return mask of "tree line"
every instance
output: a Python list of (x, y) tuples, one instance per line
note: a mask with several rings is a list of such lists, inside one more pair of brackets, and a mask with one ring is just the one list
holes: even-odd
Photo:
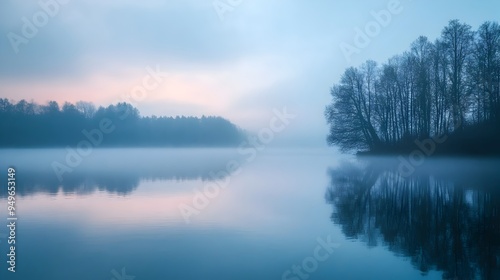
[(331, 145), (337, 145), (343, 150), (400, 151), (413, 146), (415, 140), (447, 135), (460, 139), (476, 138), (478, 146), (481, 138), (500, 137), (500, 25), (496, 22), (484, 22), (476, 32), (469, 25), (453, 19), (442, 31), (441, 36), (432, 43), (427, 37), (422, 36), (412, 43), (410, 50), (391, 58), (382, 65), (370, 60), (359, 67), (351, 67), (345, 70), (339, 82), (331, 88), (332, 103), (326, 107), (325, 114), (330, 130), (326, 141)]
[(181, 116), (173, 117), (141, 117), (138, 109), (127, 103), (120, 103), (103, 107), (97, 107), (90, 102), (64, 103), (61, 107), (56, 101), (50, 101), (46, 104), (42, 105), (24, 100), (16, 102), (0, 97), (0, 147), (56, 147), (75, 146), (81, 141), (86, 139), (82, 132), (85, 130), (90, 132), (99, 128), (103, 120), (114, 128), (112, 133), (107, 134), (102, 137), (102, 146), (235, 146), (241, 143), (244, 137), (243, 131), (224, 118), (211, 116), (198, 118)]

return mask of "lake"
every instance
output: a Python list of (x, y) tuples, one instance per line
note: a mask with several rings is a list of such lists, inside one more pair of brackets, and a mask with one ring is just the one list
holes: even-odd
[[(245, 151), (226, 149), (99, 149), (79, 158), (63, 149), (27, 149), (23, 150), (0, 150), (0, 214), (1, 222), (0, 241), (1, 279), (97, 280), (209, 279), (500, 279), (500, 160), (455, 158), (425, 159), (423, 163), (387, 157), (359, 158), (324, 149), (272, 149)], [(7, 271), (9, 247), (7, 183), (7, 167), (14, 167), (16, 184), (15, 273)]]

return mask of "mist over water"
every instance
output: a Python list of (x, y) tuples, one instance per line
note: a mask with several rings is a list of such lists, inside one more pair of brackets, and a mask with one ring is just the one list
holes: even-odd
[[(301, 270), (313, 279), (390, 279), (394, 274), (409, 279), (439, 279), (463, 276), (479, 279), (495, 279), (499, 274), (499, 231), (500, 179), (497, 171), (500, 161), (492, 159), (429, 159), (408, 178), (398, 175), (398, 160), (394, 158), (358, 158), (322, 149), (268, 149), (259, 152), (253, 160), (234, 149), (97, 149), (60, 182), (50, 166), (55, 161), (65, 162), (66, 151), (62, 149), (44, 150), (0, 150), (1, 169), (5, 170), (8, 164), (16, 168), (18, 180), (18, 272), (11, 279), (35, 279), (40, 275), (51, 275), (51, 279), (112, 279), (114, 271), (143, 279), (294, 279), (293, 265), (302, 267), (303, 261), (313, 254), (319, 239), (331, 241), (339, 245), (313, 271)], [(241, 164), (239, 170), (214, 178), (213, 174), (227, 169), (227, 163), (234, 160)], [(188, 224), (180, 209), (180, 205), (188, 205), (200, 211), (191, 215)], [(199, 194), (208, 195), (208, 204), (199, 209), (193, 201)], [(227, 185), (216, 194), (203, 191), (211, 183)], [(2, 190), (0, 201), (6, 206), (6, 193)], [(1, 251), (7, 251), (7, 245), (1, 237)], [(7, 209), (1, 208), (0, 216), (6, 219)], [(4, 263), (7, 257), (3, 254), (0, 258)], [(368, 269), (358, 269), (361, 263)]]
[[(126, 194), (131, 192), (138, 187), (141, 181), (155, 181), (212, 180), (216, 179), (210, 173), (226, 169), (227, 162), (233, 160), (242, 162), (243, 158), (235, 149), (208, 149), (204, 148), (184, 149), (159, 149), (149, 148), (117, 149), (98, 149), (86, 156), (77, 155), (75, 149), (16, 149), (2, 150), (2, 159), (0, 163), (0, 169), (5, 170), (9, 167), (15, 167), (21, 177), (18, 183), (18, 194), (27, 195), (39, 192), (52, 194), (56, 194), (60, 191), (65, 193), (90, 194), (98, 189), (113, 193)], [(57, 173), (61, 175), (60, 181)]]

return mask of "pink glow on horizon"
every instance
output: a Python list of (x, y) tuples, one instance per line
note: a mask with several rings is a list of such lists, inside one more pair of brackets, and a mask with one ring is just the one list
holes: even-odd
[(248, 58), (240, 61), (209, 68), (202, 67), (194, 69), (174, 70), (162, 66), (168, 63), (150, 66), (153, 70), (157, 67), (168, 74), (157, 87), (147, 92), (146, 98), (140, 100), (129, 97), (136, 86), (141, 86), (144, 77), (148, 75), (147, 67), (139, 68), (134, 68), (112, 63), (106, 68), (86, 76), (69, 78), (33, 79), (22, 81), (5, 79), (0, 81), (1, 98), (6, 98), (16, 101), (23, 99), (43, 104), (53, 100), (61, 105), (65, 102), (75, 103), (79, 101), (86, 101), (91, 102), (98, 106), (106, 106), (120, 102), (128, 102), (139, 109), (142, 115), (170, 116), (175, 115), (218, 115), (231, 119), (247, 119), (257, 117), (261, 113), (256, 113), (255, 107), (249, 112), (242, 110), (241, 105), (248, 99), (256, 95), (262, 98), (266, 96), (261, 94), (276, 84), (289, 78), (292, 74), (288, 71), (279, 71), (269, 66), (269, 58)]

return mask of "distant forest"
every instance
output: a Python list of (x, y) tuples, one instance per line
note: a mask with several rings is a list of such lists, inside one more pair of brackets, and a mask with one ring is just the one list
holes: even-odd
[(343, 151), (402, 152), (406, 153), (415, 148), (415, 141), (446, 135), (446, 142), (439, 144), (438, 151), (450, 153), (500, 153), (500, 28), (497, 22), (484, 22), (476, 32), (469, 25), (453, 19), (442, 31), (441, 36), (433, 42), (422, 36), (412, 43), (410, 50), (389, 59), (385, 64), (379, 65), (373, 61), (368, 61), (358, 68), (353, 67), (346, 69), (338, 83), (331, 88), (332, 102), (325, 110), (325, 115), (331, 130), (326, 141), (331, 145), (338, 145)]
[(55, 147), (76, 146), (83, 140), (92, 142), (96, 146), (118, 147), (177, 146), (235, 146), (241, 143), (244, 136), (243, 131), (227, 120), (220, 117), (155, 117), (141, 117), (138, 110), (128, 103), (120, 103), (106, 107), (97, 107), (90, 102), (64, 103), (61, 108), (57, 102), (51, 101), (45, 105), (41, 105), (23, 100), (16, 103), (12, 102), (7, 99), (0, 99), (0, 147)]

